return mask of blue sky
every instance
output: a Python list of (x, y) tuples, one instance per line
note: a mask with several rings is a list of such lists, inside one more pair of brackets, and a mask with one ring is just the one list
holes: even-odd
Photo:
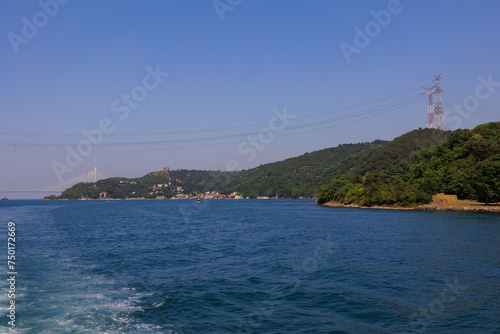
[[(500, 93), (499, 48), (499, 1), (315, 1), (265, 0), (115, 1), (37, 1), (4, 1), (0, 3), (0, 87), (2, 99), (0, 106), (0, 188), (31, 189), (73, 178), (97, 167), (108, 176), (138, 177), (163, 167), (214, 170), (226, 170), (228, 165), (249, 168), (339, 144), (393, 138), (413, 129), (426, 126), (427, 103), (421, 86), (430, 86), (434, 75), (443, 75), (443, 108), (448, 111), (450, 129), (469, 128), (488, 121), (499, 121)], [(78, 143), (87, 140), (81, 131), (98, 129), (102, 120), (109, 126), (98, 143), (79, 147), (87, 154), (71, 165), (67, 164), (68, 147), (76, 152)], [(358, 50), (346, 58), (340, 46), (348, 44)], [(9, 198), (42, 197), (38, 194), (9, 194)], [(468, 104), (471, 111), (459, 112), (452, 105)], [(494, 83), (479, 89), (482, 99), (475, 98), (478, 86), (489, 81)], [(276, 117), (285, 109), (290, 118), (283, 121)], [(150, 73), (156, 71), (163, 73), (157, 82)], [(356, 35), (356, 27), (365, 35), (365, 39)], [(258, 138), (254, 147), (247, 136)]]

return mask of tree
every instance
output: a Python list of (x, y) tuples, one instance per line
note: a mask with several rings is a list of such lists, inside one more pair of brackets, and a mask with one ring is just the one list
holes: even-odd
[(496, 162), (489, 162), (482, 165), (474, 177), (473, 182), (476, 194), (477, 200), (484, 203), (488, 204), (493, 203), (500, 202), (500, 165), (497, 160)]
[(483, 159), (487, 150), (488, 146), (486, 140), (480, 134), (476, 134), (471, 137), (468, 140), (464, 145), (464, 146), (469, 152), (469, 153), (473, 155), (479, 159)]

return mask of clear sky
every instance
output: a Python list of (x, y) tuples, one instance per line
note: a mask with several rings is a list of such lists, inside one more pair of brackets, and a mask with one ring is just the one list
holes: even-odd
[[(31, 189), (71, 179), (97, 167), (108, 176), (137, 177), (161, 168), (219, 170), (253, 167), (344, 143), (391, 139), (411, 130), (426, 126), (427, 101), (422, 88), (431, 86), (434, 75), (443, 74), (443, 104), (449, 129), (468, 128), (490, 121), (500, 121), (500, 19), (500, 1), (482, 1), (394, 1), (200, 0), (116, 1), (40, 0), (40, 1), (0, 1), (0, 189)], [(40, 198), (45, 194), (4, 194), (11, 198)]]

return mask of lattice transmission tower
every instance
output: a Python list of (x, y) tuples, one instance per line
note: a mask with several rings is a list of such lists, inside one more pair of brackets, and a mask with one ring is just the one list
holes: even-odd
[[(426, 90), (423, 94), (422, 92), (421, 95), (428, 94), (428, 101), (427, 124), (427, 128), (432, 128), (446, 130), (446, 125), (444, 117), (441, 96), (441, 92), (442, 92), (440, 80), (442, 80), (441, 74), (434, 77), (434, 86), (427, 88), (421, 87)], [(434, 95), (434, 101), (432, 100)]]

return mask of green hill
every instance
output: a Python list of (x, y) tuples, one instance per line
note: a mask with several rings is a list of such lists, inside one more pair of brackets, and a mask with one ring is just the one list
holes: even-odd
[(95, 183), (79, 183), (67, 189), (59, 196), (51, 196), (47, 199), (79, 199), (81, 198), (98, 199), (104, 191), (107, 198), (142, 198), (151, 199), (163, 196), (169, 198), (181, 194), (191, 195), (208, 191), (217, 191), (221, 189), (221, 184), (220, 180), (223, 178), (231, 178), (237, 176), (241, 172), (222, 172), (191, 170), (177, 170), (171, 171), (165, 170), (150, 173), (142, 177), (138, 178), (129, 179), (121, 177), (117, 177), (100, 180)]
[[(239, 191), (244, 197), (254, 198), (260, 196), (293, 198), (304, 197), (310, 198), (317, 195), (322, 185), (329, 182), (333, 175), (337, 175), (343, 171), (339, 162), (348, 157), (373, 147), (383, 145), (384, 141), (375, 141), (371, 143), (347, 144), (332, 148), (325, 149), (277, 162), (263, 165), (252, 169), (239, 172), (206, 171), (194, 170), (173, 170), (168, 173), (154, 172), (139, 178), (132, 179), (120, 178), (111, 178), (94, 183), (80, 183), (64, 191), (60, 197), (51, 197), (60, 199), (99, 198), (99, 193), (106, 192), (110, 198), (155, 198), (159, 196), (171, 197), (180, 193), (191, 194), (214, 191), (226, 194)], [(159, 183), (167, 186), (158, 187)], [(176, 189), (182, 187), (181, 191)]]
[(231, 180), (225, 190), (241, 192), (245, 196), (254, 197), (259, 196), (295, 198), (302, 197), (309, 198), (317, 196), (322, 186), (328, 183), (336, 177), (350, 172), (356, 174), (364, 176), (368, 173), (375, 173), (397, 164), (406, 159), (412, 154), (420, 149), (441, 143), (447, 138), (449, 132), (432, 129), (417, 129), (390, 141), (377, 140), (370, 143), (346, 144), (306, 154), (296, 157), (273, 163), (266, 164), (244, 172), (239, 176)]
[(463, 199), (475, 199), (488, 202), (498, 201), (499, 145), (499, 122), (483, 124), (472, 130), (443, 131), (434, 129), (420, 129), (409, 132), (390, 141), (377, 140), (370, 143), (346, 144), (309, 153), (300, 156), (238, 172), (187, 170), (165, 170), (151, 173), (136, 179), (112, 178), (92, 183), (80, 183), (64, 191), (60, 197), (54, 196), (49, 198), (60, 199), (98, 198), (104, 191), (110, 198), (155, 198), (159, 196), (169, 197), (214, 192), (225, 194), (237, 192), (246, 197), (254, 198), (260, 196), (287, 198), (311, 198), (317, 196), (320, 204), (333, 200), (347, 204), (374, 205), (410, 205), (429, 202), (433, 194), (443, 192), (456, 195)]
[(225, 188), (225, 192), (237, 191), (241, 193), (246, 197), (255, 197), (260, 196), (293, 198), (304, 197), (309, 198), (317, 195), (322, 185), (328, 182), (332, 179), (332, 175), (339, 173), (340, 162), (348, 157), (376, 146), (381, 145), (382, 141), (378, 141), (371, 143), (346, 144), (333, 148), (329, 148), (309, 153), (296, 157), (277, 162), (262, 165), (258, 167), (245, 171), (239, 176), (230, 180), (229, 184)]
[[(402, 154), (395, 160), (396, 153), (392, 154), (392, 149), (398, 150), (398, 143), (407, 143), (409, 149), (414, 145), (407, 139), (423, 137), (411, 135), (413, 131), (386, 144), (386, 153), (379, 149), (376, 153), (377, 158), (365, 157), (358, 167), (347, 173), (338, 176), (328, 185), (321, 190), (318, 199), (319, 205), (332, 200), (346, 204), (355, 204), (367, 206), (376, 205), (390, 205), (394, 204), (407, 206), (430, 203), (433, 194), (440, 193), (455, 194), (460, 199), (469, 199), (489, 203), (500, 201), (500, 122), (482, 124), (471, 130), (457, 130), (446, 134), (447, 139), (439, 144), (426, 147), (412, 154), (411, 150), (401, 149)], [(425, 146), (433, 140), (418, 143)], [(418, 130), (422, 135), (424, 130)], [(387, 154), (387, 159), (382, 157)]]

